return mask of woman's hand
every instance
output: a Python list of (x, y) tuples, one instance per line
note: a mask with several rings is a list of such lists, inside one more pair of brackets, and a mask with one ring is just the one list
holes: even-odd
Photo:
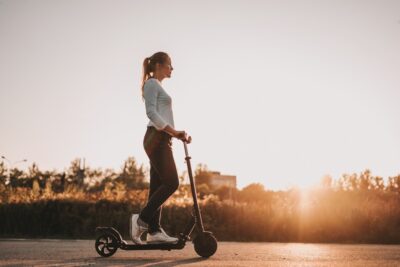
[(189, 143), (191, 142), (191, 137), (189, 136), (188, 135), (185, 131), (176, 131), (176, 133), (174, 137), (175, 137), (183, 141), (187, 141), (185, 142)]
[(188, 134), (184, 131), (178, 131), (174, 129), (168, 125), (163, 129), (163, 130), (169, 134), (173, 137), (174, 137), (183, 141), (185, 141), (189, 144), (191, 141), (191, 137), (187, 135)]
[(185, 131), (176, 131), (174, 135), (174, 137), (179, 139), (184, 140), (186, 136), (187, 135)]

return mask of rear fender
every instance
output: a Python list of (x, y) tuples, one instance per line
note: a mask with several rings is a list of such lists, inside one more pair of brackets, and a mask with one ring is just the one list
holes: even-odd
[(120, 244), (123, 240), (123, 239), (119, 232), (114, 228), (112, 227), (96, 227), (95, 233), (96, 231), (96, 236), (100, 235), (101, 234), (109, 234), (115, 237), (118, 241)]

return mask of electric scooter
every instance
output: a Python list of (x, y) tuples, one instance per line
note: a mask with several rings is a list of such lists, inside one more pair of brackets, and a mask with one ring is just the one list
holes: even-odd
[(194, 248), (197, 254), (202, 257), (207, 258), (213, 255), (217, 249), (217, 241), (212, 232), (205, 231), (197, 198), (195, 183), (192, 172), (190, 160), (191, 158), (188, 153), (187, 143), (190, 143), (191, 137), (187, 138), (189, 139), (182, 140), (184, 145), (185, 155), (185, 159), (187, 166), (193, 200), (193, 210), (190, 222), (181, 234), (179, 234), (178, 241), (175, 243), (147, 243), (141, 244), (127, 243), (118, 231), (112, 227), (97, 227), (95, 231), (96, 235), (95, 248), (98, 254), (103, 257), (111, 257), (117, 250), (119, 248), (123, 250), (167, 250), (184, 249), (186, 241), (191, 240), (191, 235), (195, 228), (198, 230), (196, 235), (192, 241), (194, 245)]

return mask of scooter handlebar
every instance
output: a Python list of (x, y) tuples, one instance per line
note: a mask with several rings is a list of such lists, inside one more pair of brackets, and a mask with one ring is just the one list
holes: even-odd
[(187, 144), (189, 144), (190, 143), (192, 139), (191, 136), (186, 136), (185, 139), (181, 139), (183, 143), (186, 157), (186, 161), (187, 160), (189, 156), (190, 159), (188, 152)]
[(185, 133), (185, 136), (181, 136), (177, 138), (182, 141), (182, 142), (186, 144), (190, 144), (191, 141), (192, 143), (192, 137), (188, 135)]
[(191, 136), (187, 136), (186, 138), (182, 140), (183, 142), (187, 144), (191, 143), (192, 139), (192, 137)]

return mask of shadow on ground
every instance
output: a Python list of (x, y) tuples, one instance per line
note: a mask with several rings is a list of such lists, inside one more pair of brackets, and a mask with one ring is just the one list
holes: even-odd
[(183, 265), (193, 263), (199, 263), (208, 259), (197, 257), (194, 258), (182, 259), (175, 260), (171, 259), (159, 258), (154, 258), (150, 259), (148, 258), (144, 259), (138, 258), (133, 259), (131, 258), (93, 258), (92, 261), (97, 265), (113, 265), (117, 264), (133, 266), (140, 266), (153, 267), (157, 266), (162, 267), (170, 267)]

